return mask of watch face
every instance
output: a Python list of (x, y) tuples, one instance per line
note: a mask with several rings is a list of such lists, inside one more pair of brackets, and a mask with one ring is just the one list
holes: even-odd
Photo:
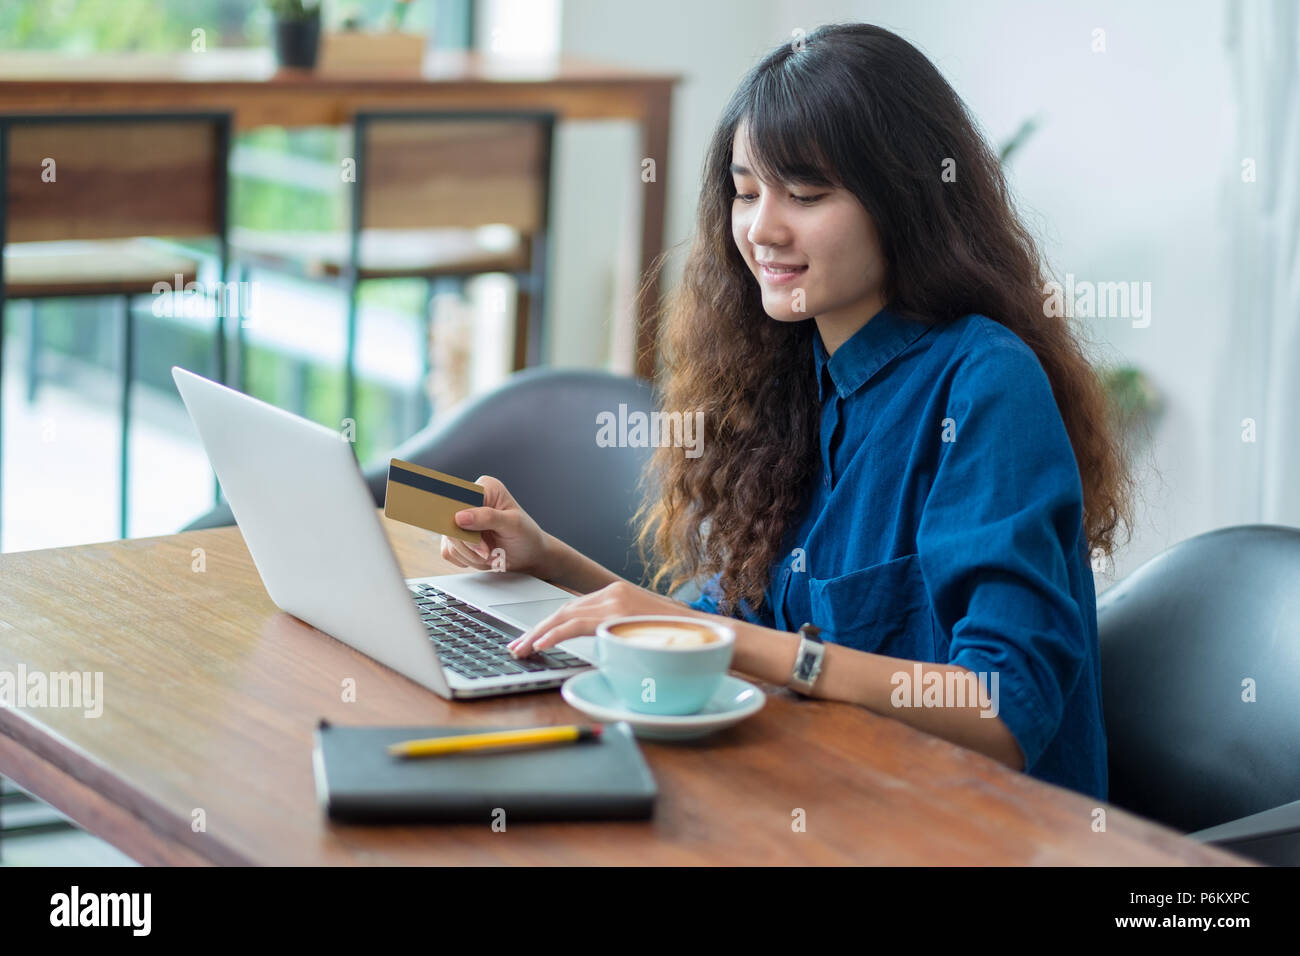
[(822, 642), (819, 635), (820, 629), (807, 622), (799, 630), (801, 641), (798, 657), (791, 680), (803, 686), (798, 689), (802, 692), (811, 691), (811, 683), (819, 669)]
[(807, 681), (812, 675), (819, 659), (819, 655), (810, 649), (805, 649), (800, 656), (796, 670), (796, 674), (799, 680)]

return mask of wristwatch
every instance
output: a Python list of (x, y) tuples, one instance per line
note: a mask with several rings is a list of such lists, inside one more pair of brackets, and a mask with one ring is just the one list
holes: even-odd
[(822, 660), (824, 653), (824, 644), (820, 636), (820, 629), (811, 623), (805, 623), (799, 628), (800, 642), (792, 674), (786, 685), (803, 696), (810, 696), (821, 669)]

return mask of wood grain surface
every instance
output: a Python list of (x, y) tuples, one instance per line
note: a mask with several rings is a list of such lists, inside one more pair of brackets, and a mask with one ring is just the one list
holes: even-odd
[[(771, 685), (761, 713), (709, 739), (683, 744), (640, 742), (661, 791), (653, 820), (644, 822), (515, 823), (500, 833), (478, 824), (375, 827), (330, 824), (316, 802), (311, 764), (312, 730), (320, 717), (341, 724), (548, 725), (584, 719), (553, 691), (466, 702), (446, 701), (273, 606), (236, 527), (0, 556), (0, 670), (103, 672), (103, 711), (93, 718), (76, 709), (0, 708), (0, 771), (136, 859), (148, 863), (287, 864), (686, 864), (1231, 865), (1249, 862), (1107, 805), (1105, 833), (1092, 831), (1096, 801), (1011, 771), (990, 759), (853, 705), (804, 699)], [(379, 515), (407, 577), (460, 571), (440, 560), (437, 536)], [(344, 702), (343, 685), (355, 680), (356, 702)], [(791, 827), (796, 811), (803, 810), (807, 830)]]

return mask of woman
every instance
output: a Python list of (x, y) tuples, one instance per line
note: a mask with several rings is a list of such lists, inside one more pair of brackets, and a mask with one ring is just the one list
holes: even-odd
[[(485, 532), (482, 552), (445, 538), (442, 555), (464, 567), (487, 568), (490, 548), (503, 547), (510, 569), (527, 571), (585, 593), (511, 645), (520, 656), (587, 633), (611, 615), (665, 614), (736, 617), (735, 669), (818, 698), (853, 702), (975, 750), (1034, 776), (1105, 799), (1107, 782), (1091, 554), (1112, 553), (1119, 524), (1130, 524), (1128, 477), (1100, 384), (1067, 324), (1044, 308), (1044, 272), (1033, 240), (1016, 219), (998, 161), (954, 92), (924, 56), (902, 39), (873, 25), (824, 25), (799, 44), (774, 49), (746, 77), (726, 108), (708, 150), (694, 242), (665, 325), (665, 409), (706, 413), (702, 455), (659, 446), (652, 464), (658, 487), (639, 512), (641, 544), (654, 543), (654, 588), (707, 579), (702, 596), (689, 606), (627, 582), (539, 529), (496, 480), (484, 475), (485, 506), (458, 513), (461, 525)], [(978, 674), (980, 696), (952, 693)]]

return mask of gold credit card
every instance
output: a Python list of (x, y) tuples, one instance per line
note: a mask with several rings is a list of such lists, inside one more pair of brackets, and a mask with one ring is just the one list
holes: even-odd
[(461, 529), (454, 521), (455, 513), (466, 508), (483, 506), (485, 490), (480, 485), (412, 463), (393, 458), (390, 462), (383, 513), (389, 518), (475, 544), (481, 543), (481, 532)]

